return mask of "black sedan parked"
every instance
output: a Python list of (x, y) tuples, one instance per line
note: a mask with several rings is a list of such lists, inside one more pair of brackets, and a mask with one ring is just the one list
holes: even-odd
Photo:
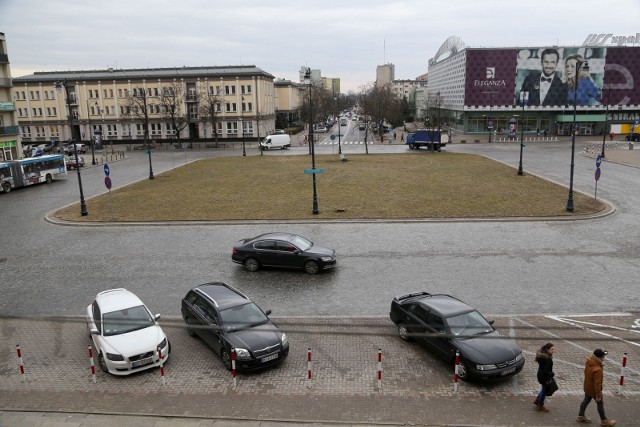
[(400, 337), (406, 341), (414, 339), (425, 345), (453, 366), (457, 350), (460, 354), (458, 374), (461, 380), (467, 380), (471, 378), (484, 379), (501, 379), (517, 374), (522, 370), (525, 362), (522, 351), (513, 340), (504, 337), (492, 327), (493, 321), (488, 321), (472, 307), (452, 296), (443, 294), (430, 294), (426, 292), (417, 292), (393, 298), (391, 305), (390, 318), (397, 326)]
[(259, 236), (238, 241), (234, 246), (232, 252), (232, 261), (244, 265), (246, 269), (253, 272), (264, 266), (304, 269), (308, 274), (315, 274), (323, 270), (333, 268), (336, 263), (335, 250), (314, 243), (298, 235), (281, 232), (264, 234)]
[(272, 310), (263, 311), (245, 295), (225, 283), (215, 282), (201, 285), (191, 289), (183, 299), (181, 305), (181, 312), (187, 326), (188, 335), (199, 337), (219, 355), (226, 369), (232, 370), (231, 349), (236, 349), (236, 370), (255, 370), (281, 363), (289, 354), (289, 345), (286, 335), (267, 317)]

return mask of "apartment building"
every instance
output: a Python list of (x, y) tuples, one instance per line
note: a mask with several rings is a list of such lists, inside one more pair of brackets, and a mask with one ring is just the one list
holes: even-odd
[[(241, 66), (163, 68), (141, 69), (113, 69), (90, 71), (65, 71), (37, 72), (30, 75), (14, 78), (12, 91), (23, 143), (41, 143), (74, 139), (88, 140), (95, 136), (111, 142), (142, 142), (145, 137), (145, 121), (148, 125), (148, 138), (154, 140), (174, 140), (178, 138), (185, 140), (212, 140), (215, 134), (221, 139), (257, 138), (275, 130), (276, 95), (274, 76), (253, 65)], [(187, 119), (187, 125), (177, 130), (167, 118), (167, 111), (161, 101), (167, 92), (177, 94), (178, 113)], [(131, 113), (131, 99), (143, 96), (146, 100), (147, 120), (140, 119), (140, 115)], [(207, 104), (215, 105), (213, 114), (204, 110)]]
[(277, 127), (283, 128), (291, 126), (294, 123), (300, 121), (299, 110), (301, 106), (301, 99), (302, 93), (306, 90), (306, 86), (289, 80), (281, 79), (275, 80), (276, 96), (277, 102), (276, 106), (277, 122), (279, 123)]
[(0, 161), (5, 160), (12, 160), (21, 158), (22, 151), (15, 105), (12, 101), (11, 93), (12, 87), (12, 80), (5, 34), (0, 32)]

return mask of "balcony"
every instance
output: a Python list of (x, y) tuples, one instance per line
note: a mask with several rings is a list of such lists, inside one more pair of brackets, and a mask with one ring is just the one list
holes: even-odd
[(10, 78), (0, 78), (0, 87), (12, 87), (12, 79)]
[(11, 135), (18, 135), (19, 133), (19, 126), (5, 126), (7, 127), (0, 126), (0, 136)]

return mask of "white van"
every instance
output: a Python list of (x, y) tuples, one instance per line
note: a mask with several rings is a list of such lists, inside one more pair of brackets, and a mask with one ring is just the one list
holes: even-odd
[(269, 135), (264, 138), (260, 143), (260, 147), (263, 149), (269, 149), (278, 148), (283, 149), (291, 147), (291, 140), (289, 134), (278, 134), (276, 135)]

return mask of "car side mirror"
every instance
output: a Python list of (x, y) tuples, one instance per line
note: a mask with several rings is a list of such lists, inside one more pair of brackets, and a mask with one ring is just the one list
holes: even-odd
[(488, 322), (492, 327), (494, 323), (494, 320), (489, 320)]
[(98, 335), (100, 334), (97, 328), (96, 327), (92, 327), (91, 329), (90, 327), (90, 334), (93, 335)]
[(272, 310), (268, 309), (270, 310), (266, 310), (265, 314), (268, 316), (272, 313)]
[(155, 314), (154, 319), (156, 321), (160, 320), (161, 316), (161, 314)]

